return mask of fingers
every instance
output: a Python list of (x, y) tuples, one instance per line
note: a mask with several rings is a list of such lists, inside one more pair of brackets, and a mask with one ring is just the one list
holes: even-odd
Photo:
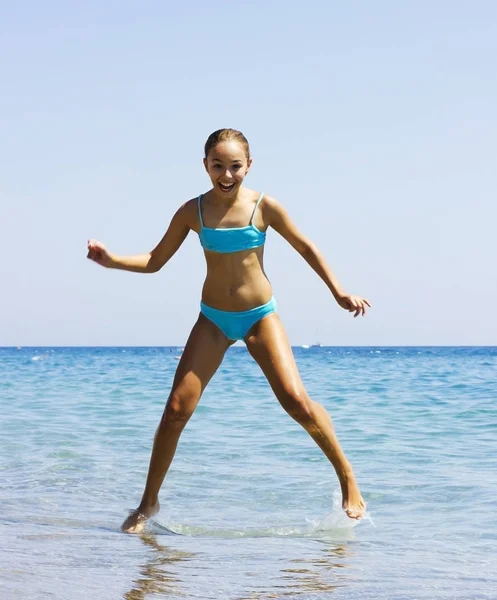
[(89, 241), (88, 239), (87, 245), (89, 250), (100, 250), (102, 244), (96, 240), (92, 239), (90, 239)]
[(102, 254), (101, 245), (96, 240), (90, 239), (87, 243), (88, 251), (87, 258), (96, 262), (100, 262), (102, 258)]
[(87, 257), (88, 258), (93, 260), (95, 255), (94, 244), (95, 241), (90, 239), (89, 241), (88, 239), (87, 246), (88, 250)]
[(87, 245), (88, 249), (87, 258), (93, 260), (94, 260), (95, 255), (94, 244), (94, 240), (88, 240)]
[(354, 313), (354, 318), (356, 318), (361, 312), (362, 308), (361, 303), (361, 299), (357, 297), (353, 296), (352, 296), (348, 298), (349, 307), (348, 310), (350, 313)]
[(102, 257), (102, 253), (93, 249), (90, 249), (87, 254), (87, 258), (96, 262), (100, 261)]
[(350, 304), (349, 312), (354, 312), (354, 318), (360, 315), (365, 316), (366, 312), (366, 307), (371, 307), (370, 302), (366, 299), (361, 298), (356, 296), (353, 296), (349, 298)]

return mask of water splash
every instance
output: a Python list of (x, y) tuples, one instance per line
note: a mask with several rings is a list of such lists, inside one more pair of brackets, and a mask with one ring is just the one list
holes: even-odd
[(332, 511), (321, 519), (305, 519), (305, 524), (299, 525), (290, 525), (276, 524), (263, 527), (210, 527), (191, 525), (172, 522), (166, 516), (162, 521), (155, 517), (148, 522), (148, 529), (154, 533), (168, 535), (182, 535), (186, 536), (233, 539), (238, 538), (287, 537), (316, 538), (334, 536), (348, 536), (355, 527), (366, 520), (375, 526), (371, 516), (367, 512), (361, 521), (347, 517), (341, 506), (341, 496), (339, 492), (334, 492), (333, 497)]

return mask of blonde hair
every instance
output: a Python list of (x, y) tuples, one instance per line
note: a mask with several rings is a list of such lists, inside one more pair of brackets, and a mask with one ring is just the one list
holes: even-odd
[(207, 158), (210, 151), (213, 148), (219, 143), (227, 141), (235, 141), (242, 145), (248, 161), (250, 157), (250, 150), (248, 141), (242, 132), (229, 128), (223, 128), (225, 129), (220, 129), (210, 134), (204, 146), (205, 158)]

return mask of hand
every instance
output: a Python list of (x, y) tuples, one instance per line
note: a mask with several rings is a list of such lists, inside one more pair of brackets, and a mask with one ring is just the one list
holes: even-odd
[(95, 240), (88, 240), (88, 251), (87, 258), (95, 262), (100, 265), (105, 267), (109, 267), (112, 263), (112, 259), (110, 254), (104, 244)]
[(362, 313), (363, 317), (366, 313), (366, 306), (371, 307), (371, 305), (369, 301), (359, 296), (353, 296), (344, 294), (336, 298), (337, 302), (341, 307), (350, 312), (354, 312), (354, 318), (355, 318)]

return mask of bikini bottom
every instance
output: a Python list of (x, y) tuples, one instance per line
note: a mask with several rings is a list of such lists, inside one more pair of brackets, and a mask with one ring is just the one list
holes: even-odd
[(228, 338), (232, 340), (242, 340), (246, 335), (251, 327), (267, 315), (277, 311), (277, 306), (276, 301), (273, 296), (268, 302), (260, 306), (244, 311), (224, 311), (210, 307), (201, 302), (200, 307), (201, 313), (218, 327), (224, 334)]

